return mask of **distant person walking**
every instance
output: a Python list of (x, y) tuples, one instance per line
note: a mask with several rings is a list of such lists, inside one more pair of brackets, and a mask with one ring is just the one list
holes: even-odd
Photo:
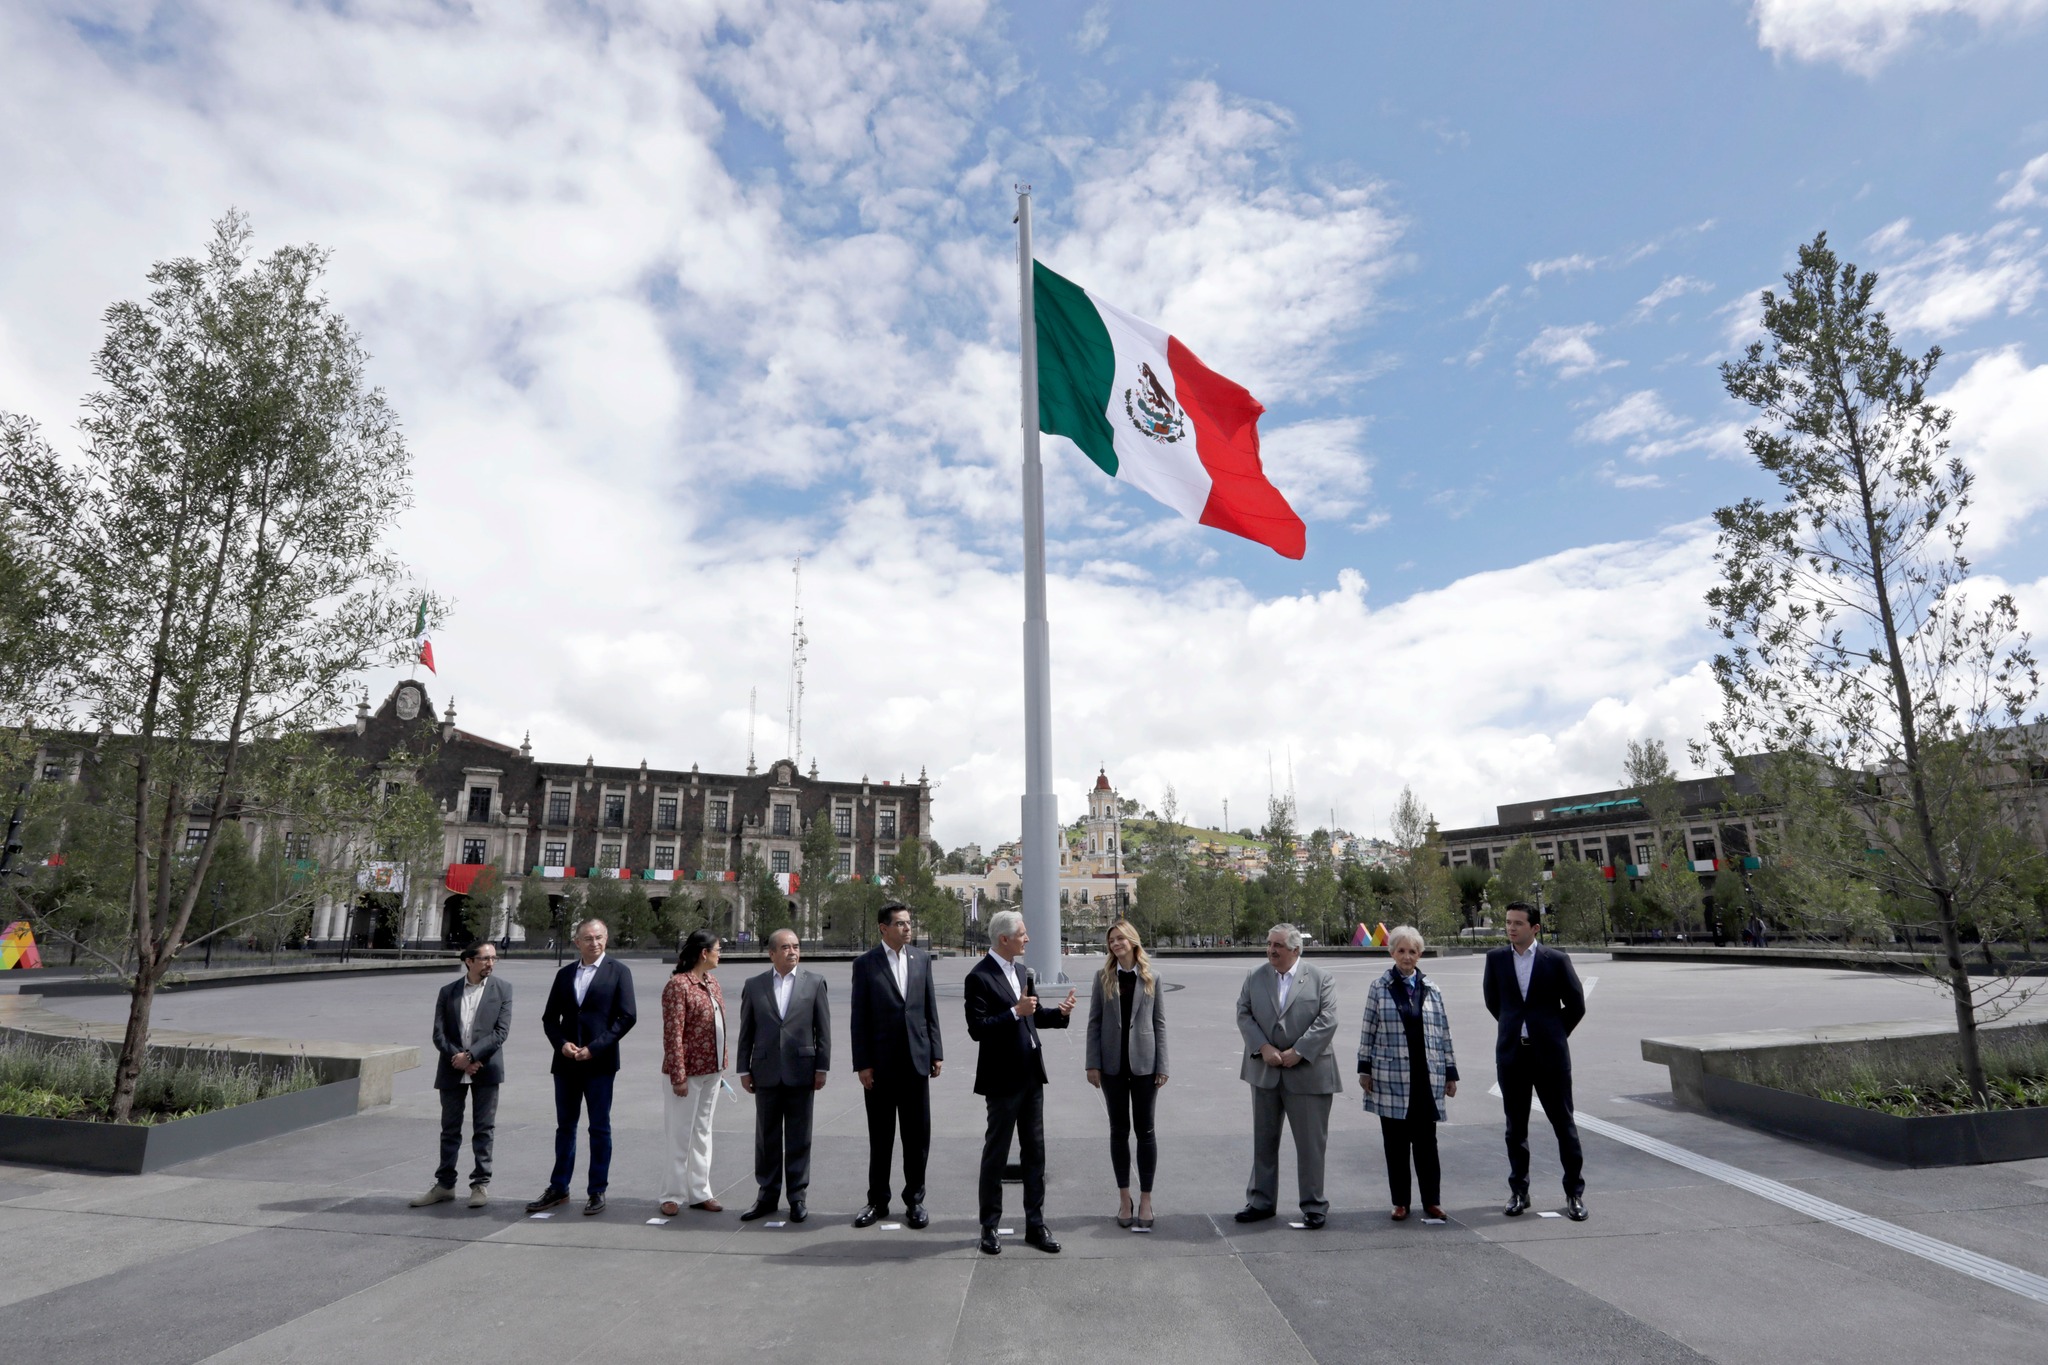
[(787, 1187), (790, 1222), (806, 1222), (814, 1096), (826, 1084), (830, 1058), (830, 1028), (826, 981), (816, 973), (799, 969), (800, 942), (794, 930), (780, 929), (769, 935), (771, 969), (748, 980), (743, 986), (736, 1063), (741, 1087), (755, 1097), (756, 1123), (755, 1166), (759, 1197), (741, 1216), (743, 1222), (760, 1219), (778, 1210), (782, 1190)]
[(662, 996), (664, 1050), (661, 1069), (669, 1084), (664, 1098), (664, 1125), (670, 1154), (659, 1205), (663, 1217), (676, 1217), (682, 1205), (708, 1212), (722, 1212), (722, 1205), (714, 1198), (710, 1181), (713, 1139), (713, 1114), (727, 1055), (727, 1028), (721, 987), (711, 973), (720, 964), (721, 939), (707, 929), (694, 930), (687, 938)]
[(626, 965), (607, 956), (608, 925), (595, 918), (582, 921), (574, 936), (579, 958), (556, 973), (542, 1017), (542, 1026), (554, 1052), (551, 1068), (557, 1120), (555, 1165), (547, 1188), (526, 1206), (529, 1212), (544, 1212), (567, 1202), (575, 1164), (577, 1124), (587, 1106), (589, 1151), (586, 1216), (604, 1212), (612, 1147), (610, 1116), (616, 1075), (620, 1068), (620, 1040), (638, 1022), (632, 976)]
[(1061, 1250), (1042, 1218), (1045, 1187), (1044, 1088), (1048, 1078), (1039, 1030), (1068, 1027), (1077, 996), (1071, 988), (1057, 1008), (1042, 1005), (1033, 973), (1020, 959), (1030, 939), (1020, 912), (1003, 909), (989, 919), (990, 952), (969, 971), (964, 986), (966, 1024), (970, 1037), (979, 1044), (974, 1091), (985, 1098), (987, 1123), (979, 1174), (980, 1251), (991, 1256), (1001, 1253), (1002, 1179), (1014, 1136), (1021, 1158), (1026, 1243), (1052, 1255)]
[(853, 1220), (856, 1227), (869, 1227), (888, 1213), (893, 1148), (899, 1125), (902, 1134), (905, 1222), (911, 1229), (924, 1229), (930, 1222), (923, 1202), (931, 1133), (930, 1083), (942, 1072), (943, 1052), (931, 958), (910, 941), (914, 932), (911, 908), (891, 901), (878, 909), (877, 923), (881, 942), (853, 962), (851, 988), (851, 1061), (862, 1087), (870, 1147), (867, 1202)]
[[(1134, 926), (1120, 919), (1106, 931), (1107, 959), (1095, 979), (1086, 1029), (1086, 1064), (1088, 1081), (1103, 1092), (1109, 1113), (1112, 1163), (1119, 1193), (1118, 1226), (1151, 1229), (1154, 1221), (1152, 1197), (1157, 1158), (1154, 1112), (1157, 1092), (1168, 1080), (1166, 1027), (1162, 990)], [(1140, 1200), (1134, 1208), (1130, 1185), (1131, 1144), (1135, 1135)]]
[(1299, 1201), (1305, 1227), (1312, 1230), (1324, 1227), (1328, 1209), (1323, 1180), (1332, 1095), (1341, 1091), (1341, 1080), (1332, 1047), (1338, 1026), (1335, 981), (1301, 957), (1302, 935), (1294, 925), (1282, 923), (1270, 929), (1266, 944), (1267, 962), (1246, 976), (1237, 1004), (1237, 1020), (1245, 1049), (1240, 1078), (1252, 1086), (1254, 1162), (1245, 1205), (1234, 1217), (1242, 1224), (1273, 1218), (1277, 1204), (1278, 1158), (1282, 1122), (1292, 1130), (1296, 1149)]
[(470, 1104), (473, 1163), (469, 1179), (468, 1207), (477, 1208), (488, 1204), (496, 1108), (504, 1074), (502, 1050), (509, 1034), (512, 1009), (511, 985), (493, 977), (497, 949), (489, 942), (476, 942), (462, 950), (463, 977), (446, 984), (437, 994), (432, 1031), (433, 1043), (439, 1059), (434, 1084), (440, 1098), (442, 1122), (439, 1165), (433, 1187), (410, 1203), (416, 1208), (454, 1199), (465, 1103)]
[(1444, 1001), (1438, 988), (1418, 967), (1425, 945), (1421, 932), (1403, 924), (1388, 935), (1388, 948), (1394, 964), (1369, 986), (1356, 1067), (1366, 1110), (1380, 1117), (1394, 1222), (1409, 1217), (1411, 1200), (1411, 1158), (1426, 1218), (1443, 1219), (1436, 1124), (1447, 1119), (1444, 1099), (1455, 1096), (1459, 1078)]
[(1517, 1217), (1530, 1207), (1528, 1128), (1532, 1095), (1540, 1101), (1558, 1140), (1568, 1218), (1585, 1221), (1582, 1147), (1574, 1118), (1568, 1038), (1586, 1013), (1584, 994), (1569, 955), (1539, 943), (1541, 909), (1521, 901), (1506, 906), (1505, 924), (1510, 946), (1490, 950), (1484, 967), (1483, 990), (1485, 1005), (1498, 1022), (1495, 1065), (1505, 1111), (1511, 1197), (1503, 1213)]

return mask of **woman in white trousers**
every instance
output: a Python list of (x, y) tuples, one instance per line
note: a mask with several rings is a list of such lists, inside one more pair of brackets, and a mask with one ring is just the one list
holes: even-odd
[(687, 937), (671, 979), (662, 994), (664, 1048), (661, 1070), (670, 1083), (664, 1109), (669, 1158), (660, 1205), (662, 1216), (675, 1217), (683, 1205), (709, 1212), (722, 1212), (710, 1185), (713, 1114), (726, 1057), (726, 1021), (721, 987), (711, 974), (720, 962), (721, 944), (717, 935), (700, 928)]

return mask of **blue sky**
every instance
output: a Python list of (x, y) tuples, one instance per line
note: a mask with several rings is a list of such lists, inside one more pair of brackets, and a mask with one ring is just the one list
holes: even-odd
[(1171, 784), (1197, 819), (1255, 811), (1291, 761), (1303, 811), (1369, 831), (1409, 784), (1450, 824), (1489, 818), (1494, 803), (1613, 783), (1627, 739), (1693, 737), (1715, 703), (1704, 669), (1713, 506), (1768, 489), (1741, 456), (1743, 420), (1716, 378), (1800, 244), (1824, 228), (1844, 254), (1880, 271), (1905, 344), (1947, 349), (1939, 386), (1982, 481), (1975, 556), (1986, 583), (2048, 608), (2036, 516), (2048, 497), (2048, 339), (2042, 335), (2048, 190), (2048, 0), (1702, 0), (1664, 5), (1426, 6), (708, 0), (578, 5), (81, 0), (8, 6), (0, 19), (0, 402), (68, 440), (104, 306), (139, 293), (150, 261), (195, 249), (229, 203), (251, 212), (261, 245), (308, 238), (335, 248), (331, 282), (409, 429), (419, 494), (397, 546), (458, 607), (436, 644), (465, 728), (533, 741), (544, 755), (730, 768), (745, 761), (748, 688), (760, 692), (759, 756), (784, 750), (791, 556), (806, 555), (806, 752), (834, 774), (934, 775), (943, 843), (1010, 837), (1020, 781), (1012, 182), (1032, 182), (1040, 255), (1064, 273), (1173, 331), (1264, 400), (1269, 469), (1310, 523), (1302, 562), (1183, 523), (1050, 442), (1057, 768), (1074, 810), (1098, 763), (1149, 804)]

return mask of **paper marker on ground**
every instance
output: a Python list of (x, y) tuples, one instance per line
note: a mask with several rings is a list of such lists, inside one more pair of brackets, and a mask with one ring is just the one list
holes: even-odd
[(882, 1230), (900, 1230), (903, 1224), (895, 1222), (883, 1223), (878, 1226)]
[(551, 1219), (553, 1215), (551, 1212), (538, 1212), (529, 1216), (533, 1220), (544, 1220)]
[(1288, 1224), (1289, 1227), (1295, 1229), (1306, 1229), (1306, 1224), (1302, 1221), (1290, 1221)]
[(770, 1221), (763, 1224), (764, 1228), (773, 1229), (787, 1227), (787, 1220), (780, 1221)]
[(1537, 1214), (1539, 1218), (1554, 1219), (1563, 1217), (1563, 1214), (1553, 1211), (1541, 1211)]
[(1448, 1220), (1436, 1218), (1428, 1218), (1426, 1217), (1421, 1220), (1424, 1226), (1444, 1226)]
[(653, 1217), (646, 1220), (646, 1224), (658, 1226), (665, 1225), (670, 1221), (665, 1217)]

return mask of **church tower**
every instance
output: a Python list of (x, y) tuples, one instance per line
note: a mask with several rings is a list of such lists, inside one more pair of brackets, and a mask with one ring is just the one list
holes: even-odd
[(1085, 829), (1085, 854), (1100, 874), (1122, 873), (1122, 858), (1121, 819), (1117, 793), (1111, 786), (1104, 770), (1099, 770), (1098, 777), (1089, 795), (1089, 809)]

